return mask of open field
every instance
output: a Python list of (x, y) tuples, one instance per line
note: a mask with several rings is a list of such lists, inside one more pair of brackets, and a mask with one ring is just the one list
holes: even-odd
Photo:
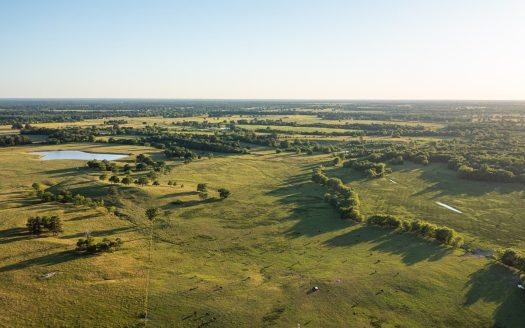
[[(259, 120), (281, 120), (284, 122), (290, 122), (298, 124), (308, 124), (321, 123), (331, 125), (336, 125), (357, 123), (362, 124), (395, 124), (403, 126), (422, 126), (433, 129), (442, 128), (444, 124), (424, 122), (388, 121), (356, 120), (326, 120), (313, 115), (263, 115), (259, 116), (255, 115), (230, 115), (223, 117), (209, 117), (204, 114), (199, 116), (170, 118), (166, 117), (115, 117), (110, 119), (115, 120), (125, 120), (129, 122), (120, 126), (127, 127), (139, 127), (143, 126), (145, 121), (148, 124), (157, 124), (163, 126), (168, 126), (175, 122), (200, 122), (207, 121), (211, 123), (219, 123), (224, 121), (228, 122), (232, 121), (245, 120), (252, 121), (257, 118)], [(103, 125), (105, 120), (97, 119), (82, 120), (84, 121), (70, 122), (46, 123), (38, 123), (33, 125), (39, 127), (48, 127), (52, 128), (63, 127), (82, 126), (80, 127), (98, 126)], [(281, 126), (282, 129), (289, 128), (286, 126)], [(263, 125), (259, 128), (264, 128), (268, 125)], [(11, 127), (5, 126), (6, 131)], [(318, 128), (320, 132), (324, 128)], [(245, 126), (249, 129), (250, 125)], [(311, 129), (307, 127), (302, 129)], [(344, 131), (348, 130), (340, 129)]]
[[(456, 172), (441, 164), (432, 164), (428, 166), (407, 163), (399, 166), (392, 166), (394, 172), (381, 179), (371, 179), (364, 177), (362, 173), (351, 169), (339, 168), (333, 171), (334, 176), (338, 176), (355, 188), (363, 202), (363, 210), (368, 216), (377, 213), (382, 213), (402, 216), (417, 219), (424, 219), (434, 223), (449, 226), (472, 238), (471, 242), (475, 245), (486, 248), (515, 247), (519, 249), (525, 249), (525, 242), (522, 222), (523, 218), (521, 214), (525, 211), (525, 192), (521, 185), (502, 183), (467, 181), (459, 179)], [(441, 202), (460, 210), (462, 214), (457, 213), (437, 205), (436, 202)]]
[[(2, 182), (0, 236), (1, 266), (0, 325), (31, 326), (87, 326), (96, 321), (115, 327), (136, 324), (143, 307), (147, 267), (147, 225), (143, 209), (154, 205), (164, 210), (154, 229), (148, 327), (196, 327), (206, 322), (211, 326), (272, 326), (351, 327), (490, 326), (495, 323), (501, 326), (517, 327), (525, 320), (523, 295), (514, 285), (516, 277), (507, 269), (484, 258), (441, 246), (414, 236), (342, 221), (331, 207), (323, 201), (324, 188), (310, 182), (311, 168), (331, 160), (329, 155), (278, 154), (261, 148), (249, 155), (219, 155), (185, 165), (177, 164), (170, 174), (160, 177), (161, 186), (131, 187), (119, 186), (117, 195), (108, 195), (110, 183), (97, 181), (97, 172), (83, 168), (83, 161), (41, 161), (29, 152), (36, 150), (67, 149), (130, 154), (144, 153), (161, 158), (153, 148), (99, 144), (67, 144), (54, 146), (26, 146), (0, 150), (0, 161), (5, 169), (0, 173)], [(369, 182), (340, 169), (332, 172), (349, 180), (362, 195), (364, 211), (372, 211), (373, 207), (394, 210), (393, 205), (427, 185), (430, 190), (407, 202), (406, 208), (417, 216), (428, 210), (426, 218), (438, 222), (456, 214), (432, 204), (433, 197), (462, 209), (471, 223), (473, 206), (482, 206), (490, 197), (500, 204), (502, 213), (508, 197), (520, 197), (507, 189), (487, 191), (487, 197), (475, 202), (458, 190), (455, 195), (439, 195), (455, 191), (450, 186), (437, 184), (435, 175), (447, 174), (446, 169), (403, 166), (390, 176), (400, 184), (391, 186), (381, 179)], [(64, 186), (87, 195), (106, 195), (108, 201), (115, 201), (128, 219), (118, 218), (103, 211), (55, 203), (42, 204), (28, 193), (33, 182)], [(80, 257), (71, 253), (75, 243), (87, 230), (98, 236), (121, 237), (126, 243), (120, 252)], [(57, 213), (64, 217), (64, 234), (57, 237), (35, 238), (23, 234), (26, 217), (43, 213)], [(226, 186), (233, 195), (225, 200), (199, 200), (195, 189), (198, 182), (208, 182), (210, 190)], [(372, 195), (372, 187), (389, 196), (391, 200)], [(58, 272), (52, 279), (41, 279), (41, 275), (48, 272)], [(395, 187), (407, 189), (396, 199)], [(495, 243), (508, 236), (502, 233), (491, 240)], [(485, 227), (471, 234), (485, 237)], [(177, 180), (178, 186), (166, 186), (168, 180)], [(319, 286), (320, 292), (307, 293), (314, 286)], [(38, 312), (30, 310), (35, 303), (40, 304)]]

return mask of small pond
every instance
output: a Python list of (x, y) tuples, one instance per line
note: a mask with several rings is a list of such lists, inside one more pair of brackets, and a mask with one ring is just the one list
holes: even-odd
[(39, 159), (46, 160), (106, 160), (110, 161), (112, 160), (116, 160), (127, 157), (129, 155), (123, 154), (95, 153), (86, 152), (82, 151), (77, 151), (73, 150), (71, 151), (67, 150), (59, 151), (47, 151), (33, 152), (32, 154), (40, 155), (43, 156)]

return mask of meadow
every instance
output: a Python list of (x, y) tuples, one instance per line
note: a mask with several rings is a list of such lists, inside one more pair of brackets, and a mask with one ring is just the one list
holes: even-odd
[[(424, 166), (407, 161), (401, 165), (389, 165), (393, 172), (378, 178), (367, 177), (363, 172), (334, 163), (334, 158), (342, 153), (278, 151), (270, 147), (252, 144), (248, 153), (199, 152), (204, 156), (186, 162), (165, 156), (162, 149), (140, 144), (132, 145), (102, 142), (70, 142), (56, 145), (46, 144), (46, 136), (32, 135), (33, 144), (0, 149), (0, 182), (2, 189), (0, 198), (0, 326), (13, 327), (318, 327), (521, 327), (525, 321), (525, 299), (523, 291), (515, 287), (519, 280), (517, 272), (493, 259), (492, 251), (509, 246), (524, 251), (523, 226), (523, 186), (517, 184), (462, 180), (444, 164), (434, 163)], [(360, 195), (363, 215), (389, 214), (448, 226), (465, 236), (466, 248), (453, 248), (419, 236), (341, 219), (339, 213), (323, 199), (328, 189), (311, 181), (312, 169), (323, 165), (328, 176), (340, 178)], [(31, 152), (48, 150), (80, 150), (90, 152), (124, 154), (129, 156), (115, 162), (118, 166), (135, 165), (137, 155), (143, 154), (155, 161), (164, 161), (172, 170), (158, 176), (158, 185), (126, 185), (99, 179), (101, 172), (87, 167), (85, 161), (73, 160), (44, 161)], [(217, 130), (195, 129), (172, 124), (185, 121), (212, 122), (246, 119), (248, 115), (211, 118), (204, 115), (192, 117), (121, 117), (128, 122), (122, 125), (138, 129), (155, 124), (171, 131), (217, 135)], [(36, 181), (52, 192), (65, 189), (77, 194), (104, 200), (106, 206), (114, 206), (118, 212), (68, 203), (44, 202), (35, 196), (32, 186)], [(118, 251), (91, 255), (79, 255), (74, 251), (77, 240), (86, 236), (122, 238), (124, 244)], [(25, 224), (28, 217), (37, 215), (59, 215), (63, 222), (63, 234), (38, 237), (28, 234)], [(393, 139), (383, 136), (336, 138), (291, 134), (279, 138), (315, 139), (342, 147), (340, 141), (385, 142)], [(55, 128), (104, 126), (104, 118), (74, 122), (35, 123), (35, 127)], [(294, 120), (298, 123), (319, 122), (315, 115), (275, 115), (272, 119)], [(436, 137), (396, 137), (395, 143), (426, 142)], [(147, 208), (157, 208), (161, 211), (156, 221), (149, 221), (144, 213)], [(203, 199), (197, 189), (199, 183), (207, 183), (210, 197)], [(227, 188), (232, 195), (224, 199), (217, 197), (219, 188)], [(441, 202), (461, 210), (461, 214), (439, 206), (435, 202)], [(423, 124), (430, 129), (438, 129), (443, 125), (431, 122)], [(116, 141), (140, 136), (114, 135)], [(5, 124), (0, 129), (3, 133), (15, 131)], [(96, 141), (108, 141), (109, 135), (97, 136)], [(294, 132), (294, 127), (272, 126)], [(129, 174), (134, 180), (141, 174), (133, 171)], [(320, 128), (299, 129), (307, 133)], [(419, 122), (404, 122), (415, 127)]]
[[(157, 206), (164, 210), (154, 229), (148, 324), (155, 327), (230, 326), (308, 326), (317, 327), (356, 326), (410, 327), (425, 326), (488, 326), (494, 323), (511, 327), (523, 322), (523, 297), (513, 285), (515, 276), (505, 268), (484, 258), (441, 246), (414, 236), (342, 221), (336, 212), (323, 202), (323, 190), (310, 181), (311, 168), (331, 160), (329, 155), (276, 154), (261, 148), (248, 155), (219, 156), (176, 166), (170, 174), (162, 177), (161, 186), (133, 187), (119, 186), (117, 196), (121, 209), (130, 217), (125, 220), (104, 212), (60, 204), (42, 204), (29, 196), (31, 183), (40, 182), (51, 186), (61, 184), (84, 194), (107, 194), (108, 184), (97, 180), (97, 174), (83, 167), (79, 161), (42, 161), (29, 153), (35, 150), (68, 149), (159, 156), (158, 150), (139, 146), (117, 146), (93, 144), (68, 144), (57, 146), (28, 146), (1, 150), (0, 156), (5, 168), (1, 174), (3, 183), (1, 232), (2, 264), (0, 275), (2, 288), (0, 324), (24, 326), (98, 326), (130, 326), (140, 323), (146, 285), (148, 223), (144, 217), (144, 207)], [(95, 236), (118, 236), (126, 242), (121, 251), (96, 256), (78, 257), (70, 252), (75, 243), (87, 230)], [(64, 234), (58, 237), (34, 238), (23, 233), (27, 216), (39, 213), (55, 213), (64, 216)], [(233, 196), (224, 200), (199, 201), (195, 190), (197, 183), (208, 182), (211, 189), (227, 185)], [(167, 180), (175, 180), (184, 187), (164, 185)], [(57, 272), (52, 279), (43, 279), (41, 275), (49, 272)], [(320, 292), (308, 293), (313, 286), (319, 286)], [(363, 194), (364, 204), (373, 203)], [(37, 304), (39, 311), (31, 311)]]

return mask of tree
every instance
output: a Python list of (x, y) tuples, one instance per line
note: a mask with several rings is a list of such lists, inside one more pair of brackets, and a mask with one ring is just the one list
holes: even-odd
[(218, 189), (218, 190), (220, 197), (220, 198), (225, 199), (229, 197), (231, 193), (230, 192), (229, 190), (224, 188), (222, 188)]
[(43, 228), (43, 223), (40, 217), (30, 217), (27, 221), (26, 225), (28, 229), (29, 233), (31, 233), (33, 235), (39, 235), (41, 234), (44, 227)]
[(114, 175), (110, 177), (109, 180), (110, 182), (115, 183), (119, 183), (120, 181), (119, 177), (115, 175)]
[(30, 234), (36, 235), (40, 235), (46, 230), (53, 233), (55, 235), (63, 231), (61, 221), (58, 216), (37, 216), (28, 218), (26, 225)]
[(131, 177), (127, 176), (123, 178), (122, 178), (121, 182), (126, 185), (128, 185), (132, 183), (133, 181), (133, 179)]
[(37, 191), (41, 190), (41, 186), (42, 187), (40, 183), (36, 183), (36, 182), (32, 184), (32, 188), (36, 191)]
[(202, 192), (207, 192), (207, 184), (203, 183), (199, 183), (197, 186), (197, 191)]
[(144, 176), (143, 176), (138, 179), (138, 184), (142, 185), (140, 186), (144, 186), (148, 184), (150, 183), (148, 182), (150, 182), (148, 178)]
[(57, 216), (51, 216), (45, 223), (46, 228), (50, 231), (55, 235), (57, 235), (61, 232), (63, 231), (62, 226), (62, 224), (60, 218)]
[(436, 229), (435, 234), (435, 238), (439, 241), (446, 244), (451, 244), (451, 243), (454, 239), (455, 235), (455, 231), (454, 230), (447, 227), (441, 227)]
[(148, 220), (152, 221), (160, 214), (160, 210), (157, 208), (148, 208), (145, 213)]

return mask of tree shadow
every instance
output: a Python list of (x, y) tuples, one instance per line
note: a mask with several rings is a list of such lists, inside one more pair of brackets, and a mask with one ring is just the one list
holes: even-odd
[[(119, 227), (121, 228), (116, 228), (112, 229), (97, 231), (90, 231), (90, 235), (94, 237), (104, 237), (115, 234), (125, 232), (130, 232), (136, 230), (136, 227)], [(85, 237), (86, 233), (87, 232), (80, 232), (73, 234), (60, 236), (59, 238), (62, 239), (67, 239), (80, 238)]]
[(17, 228), (13, 228), (0, 231), (0, 244), (4, 244), (30, 239), (31, 235), (28, 233), (27, 229), (18, 227)]
[(49, 254), (39, 257), (26, 260), (9, 265), (0, 267), (0, 272), (7, 272), (15, 270), (19, 270), (27, 268), (34, 266), (49, 266), (58, 264), (78, 259), (79, 256), (72, 251), (68, 250), (60, 252)]
[(511, 193), (515, 191), (521, 191), (523, 188), (519, 184), (511, 183), (488, 182), (462, 179), (459, 178), (456, 171), (449, 169), (443, 164), (437, 163), (426, 166), (416, 167), (404, 168), (397, 172), (408, 172), (418, 170), (421, 172), (419, 178), (429, 186), (411, 195), (416, 196), (430, 193), (435, 194), (432, 198), (435, 199), (445, 196), (457, 196), (461, 195), (476, 196), (480, 196), (495, 191), (501, 194)]
[(341, 235), (335, 237), (325, 242), (326, 245), (333, 247), (347, 247), (362, 243), (369, 243), (371, 247), (368, 249), (371, 251), (391, 254), (400, 256), (402, 261), (407, 265), (412, 265), (422, 261), (437, 261), (454, 251), (451, 248), (445, 247), (434, 242), (408, 233), (400, 233), (393, 231), (376, 227), (363, 226)]
[(66, 221), (79, 221), (92, 218), (95, 218), (101, 215), (97, 213), (93, 213), (95, 214), (80, 215), (82, 216), (75, 217), (68, 220)]
[[(182, 192), (177, 192), (160, 196), (159, 199), (162, 199), (176, 197), (188, 196), (197, 195), (200, 193), (196, 191), (180, 191)], [(175, 187), (177, 187), (176, 185)]]
[(208, 204), (218, 202), (223, 200), (223, 199), (212, 197), (214, 198), (208, 198), (204, 200), (193, 200), (187, 201), (175, 202), (169, 203), (161, 207), (162, 209), (181, 208), (186, 208), (204, 204)]
[(517, 287), (517, 276), (506, 267), (498, 263), (490, 263), (481, 269), (471, 274), (468, 281), (465, 286), (468, 290), (465, 295), (464, 306), (470, 306), (479, 301), (498, 304), (493, 316), (494, 322), (494, 327), (523, 327), (525, 320), (525, 292)]
[(296, 221), (294, 225), (284, 232), (291, 238), (296, 238), (302, 235), (309, 236), (315, 236), (320, 234), (345, 228), (352, 224), (350, 221), (340, 220), (340, 214), (329, 204), (324, 201), (323, 196), (328, 190), (324, 187), (310, 181), (311, 172), (307, 172), (284, 179), (279, 187), (266, 194), (278, 198), (277, 202), (291, 209), (288, 214), (288, 219)]

